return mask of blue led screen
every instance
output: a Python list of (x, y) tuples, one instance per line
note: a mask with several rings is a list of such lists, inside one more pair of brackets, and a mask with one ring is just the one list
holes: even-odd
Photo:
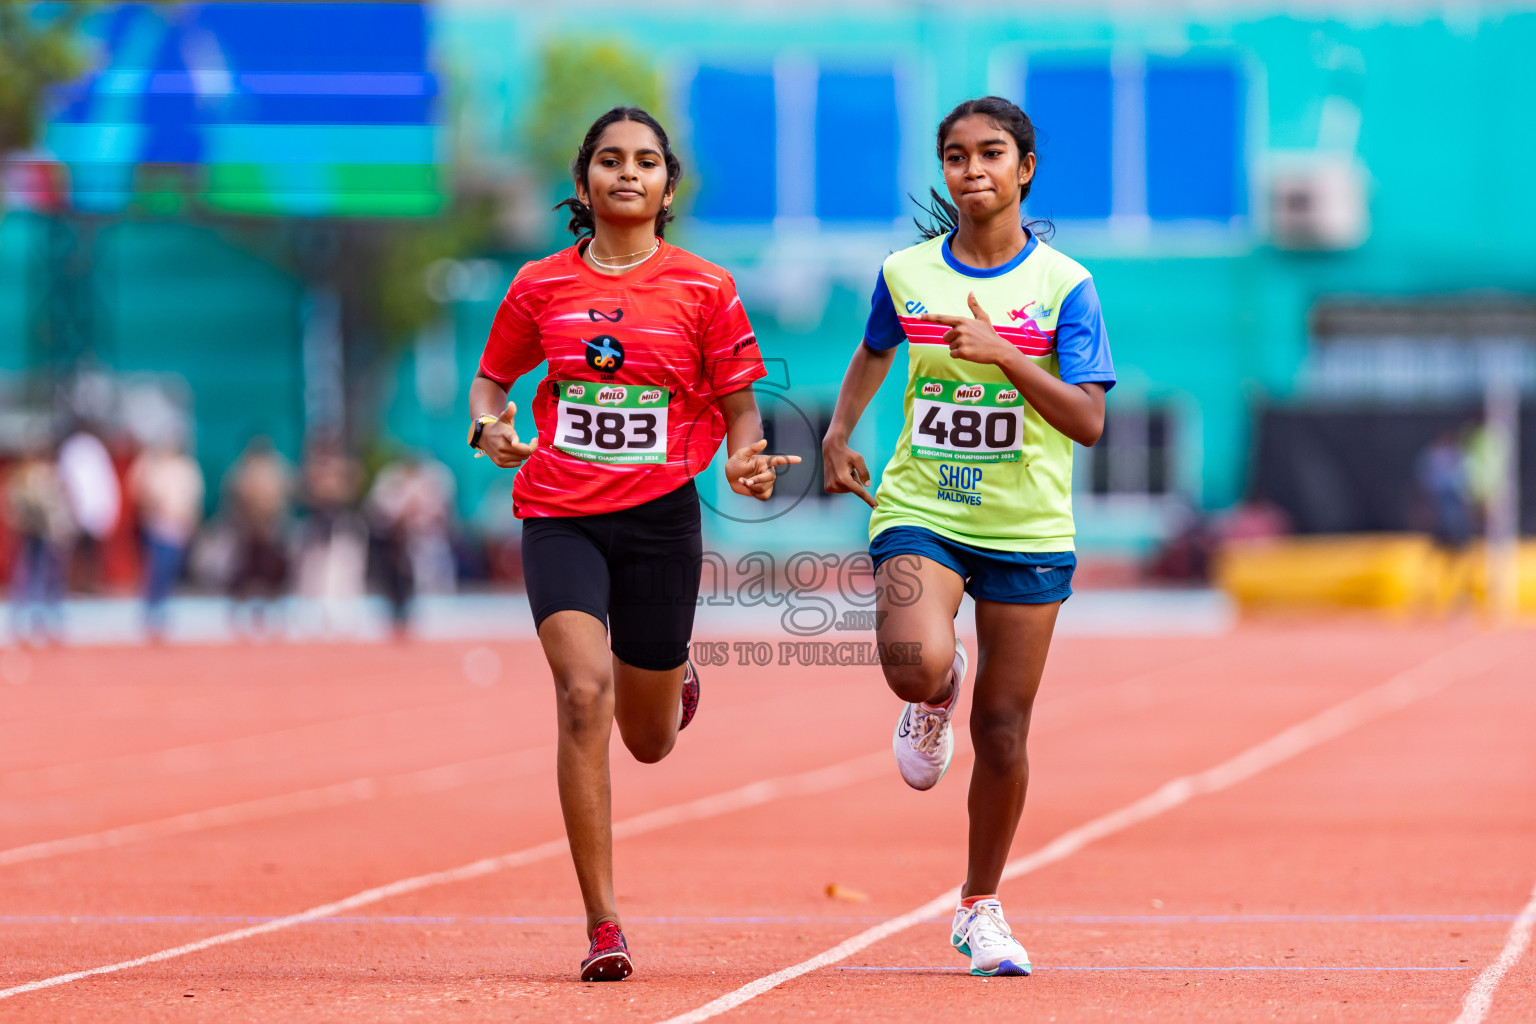
[(72, 202), (82, 209), (109, 210), (128, 205), (138, 190), (143, 165), (187, 165), (197, 167), (198, 199), (210, 208), (234, 213), (357, 216), (419, 215), (434, 212), (441, 203), (436, 77), (428, 63), (427, 11), (417, 3), (229, 3), (111, 4), (88, 22), (100, 55), (95, 68), (80, 81), (56, 91), (44, 145), (67, 169)]

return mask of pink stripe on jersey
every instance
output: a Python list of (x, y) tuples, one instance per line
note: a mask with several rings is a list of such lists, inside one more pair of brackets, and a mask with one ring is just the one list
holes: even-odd
[[(993, 328), (1004, 340), (1009, 342), (1025, 354), (1033, 356), (1045, 356), (1055, 350), (1055, 331), (1043, 332), (1033, 326), (1021, 327), (994, 324)], [(946, 325), (922, 320), (914, 317), (901, 316), (897, 317), (910, 344), (944, 345), (943, 337), (950, 330)]]

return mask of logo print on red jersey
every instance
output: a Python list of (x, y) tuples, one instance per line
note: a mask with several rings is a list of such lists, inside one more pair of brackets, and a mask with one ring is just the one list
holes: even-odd
[(610, 313), (606, 313), (594, 308), (588, 308), (588, 314), (591, 321), (596, 322), (600, 319), (609, 322), (618, 322), (622, 320), (624, 313), (623, 308), (616, 308)]
[(623, 345), (611, 335), (600, 335), (591, 340), (584, 341), (585, 349), (585, 360), (589, 367), (602, 373), (611, 374), (616, 373), (622, 366), (625, 358)]

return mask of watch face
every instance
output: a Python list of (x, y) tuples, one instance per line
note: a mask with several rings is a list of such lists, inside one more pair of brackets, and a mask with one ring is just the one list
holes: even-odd
[(477, 420), (470, 425), (468, 436), (468, 442), (471, 447), (475, 446), (477, 436), (483, 429), (483, 425)]

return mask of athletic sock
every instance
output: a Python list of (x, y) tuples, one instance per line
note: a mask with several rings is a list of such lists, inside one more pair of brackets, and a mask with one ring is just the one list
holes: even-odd
[(954, 684), (954, 675), (953, 668), (949, 676), (950, 684), (950, 690), (948, 695), (945, 700), (939, 703), (922, 702), (921, 705), (924, 709), (933, 712), (943, 711), (948, 708), (953, 704), (956, 693), (956, 688)]
[(960, 903), (961, 907), (968, 910), (973, 908), (977, 902), (985, 900), (998, 900), (997, 894), (984, 894), (963, 898)]

